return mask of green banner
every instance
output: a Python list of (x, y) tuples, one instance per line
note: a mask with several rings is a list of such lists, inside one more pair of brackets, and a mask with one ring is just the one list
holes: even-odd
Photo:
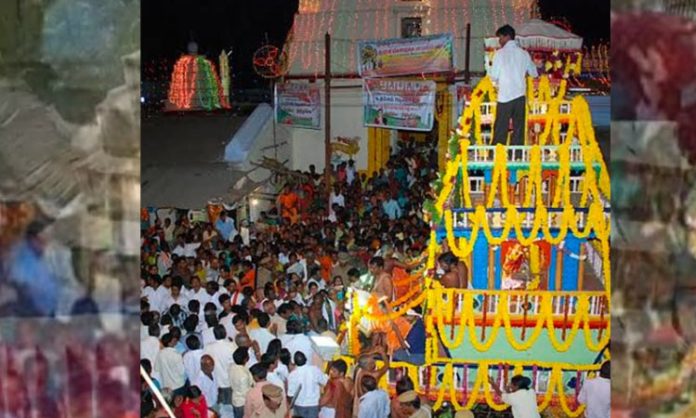
[(275, 114), (276, 122), (280, 124), (301, 128), (316, 129), (320, 129), (320, 92), (318, 86), (307, 83), (286, 83), (275, 85)]
[(361, 77), (383, 77), (403, 75), (414, 75), (419, 74), (449, 72), (453, 69), (452, 36), (448, 34), (402, 39), (392, 39), (376, 41), (363, 41), (359, 43), (357, 53), (358, 71)]
[(433, 119), (436, 90), (436, 84), (433, 80), (423, 81), (402, 80), (394, 79), (364, 79), (363, 84), (364, 126), (368, 126), (417, 131), (430, 131), (433, 126)]

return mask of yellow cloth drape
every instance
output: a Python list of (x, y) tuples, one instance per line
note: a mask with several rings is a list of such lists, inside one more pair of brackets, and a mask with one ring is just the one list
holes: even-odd
[(437, 103), (435, 116), (438, 123), (438, 164), (440, 171), (444, 171), (446, 168), (446, 156), (448, 149), (448, 143), (450, 138), (452, 105), (452, 96), (448, 89), (448, 84), (438, 84), (438, 87), (436, 103)]
[(390, 147), (391, 131), (387, 129), (382, 128), (368, 127), (368, 176), (378, 172), (380, 169), (384, 168), (389, 158), (390, 152)]

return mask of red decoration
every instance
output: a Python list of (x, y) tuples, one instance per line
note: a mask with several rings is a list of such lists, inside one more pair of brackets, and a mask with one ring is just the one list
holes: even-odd
[(287, 53), (272, 45), (265, 45), (257, 50), (254, 54), (252, 62), (256, 73), (263, 78), (276, 78), (284, 75), (287, 71), (288, 64)]

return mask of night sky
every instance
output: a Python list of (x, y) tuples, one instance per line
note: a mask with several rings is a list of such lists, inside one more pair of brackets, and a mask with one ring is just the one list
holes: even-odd
[[(234, 48), (229, 64), (233, 72), (232, 89), (262, 87), (269, 86), (253, 72), (251, 62), (254, 51), (267, 42), (282, 47), (298, 6), (298, 0), (143, 0), (141, 18), (142, 36), (143, 80), (166, 83), (174, 63), (186, 49), (187, 43), (193, 39), (199, 44), (199, 52), (215, 59), (222, 49)], [(538, 0), (543, 18), (565, 17), (575, 33), (585, 38), (585, 43), (590, 44), (609, 39), (609, 0)]]
[(228, 51), (233, 47), (233, 52), (230, 58), (230, 67), (233, 71), (232, 88), (244, 88), (263, 87), (269, 85), (254, 74), (251, 62), (254, 51), (266, 44), (266, 35), (269, 43), (280, 47), (284, 42), (298, 7), (298, 0), (142, 0), (141, 13), (143, 80), (160, 79), (164, 68), (171, 70), (176, 60), (185, 52), (189, 41), (194, 39), (198, 44), (200, 53), (212, 58), (217, 65), (217, 57), (222, 49)]

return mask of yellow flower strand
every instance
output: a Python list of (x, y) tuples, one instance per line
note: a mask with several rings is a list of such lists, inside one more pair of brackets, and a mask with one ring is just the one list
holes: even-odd
[[(567, 398), (564, 392), (564, 386), (562, 378), (558, 378), (556, 382), (557, 386), (556, 390), (558, 394), (559, 402), (561, 408), (568, 417), (573, 418), (577, 418), (583, 413), (585, 409), (585, 405), (581, 405), (574, 411), (570, 410), (567, 402)], [(576, 382), (576, 384), (580, 384), (580, 382)]]
[[(585, 327), (589, 328), (589, 324), (587, 318), (586, 320), (588, 307), (586, 303), (588, 299), (584, 298), (578, 298), (578, 307), (573, 319), (573, 321), (569, 335), (567, 335), (564, 342), (559, 342), (556, 337), (553, 315), (549, 314), (546, 319), (547, 328), (550, 341), (554, 348), (559, 352), (566, 352), (571, 346), (579, 329), (580, 321), (585, 318)], [(591, 343), (588, 339), (585, 343), (589, 346)], [(591, 350), (595, 352), (599, 350)]]
[(454, 289), (450, 289), (453, 291), (447, 293), (449, 299), (447, 305), (443, 306), (442, 303), (442, 298), (437, 298), (436, 312), (438, 325), (437, 329), (443, 344), (448, 348), (453, 349), (461, 346), (465, 336), (465, 326), (467, 319), (467, 313), (469, 310), (467, 306), (465, 306), (460, 313), (459, 326), (456, 332), (456, 336), (453, 341), (449, 341), (445, 331), (445, 327), (446, 325), (443, 318), (443, 311), (446, 310), (449, 314), (451, 323), (450, 327), (454, 327), (452, 315), (452, 307), (454, 303)]
[[(531, 348), (540, 336), (546, 321), (545, 320), (551, 309), (551, 301), (548, 297), (547, 299), (542, 299), (541, 312), (537, 319), (536, 323), (530, 335), (526, 341), (519, 343), (515, 337), (512, 329), (510, 316), (507, 303), (505, 303), (501, 300), (503, 312), (503, 323), (508, 343), (517, 351), (525, 351)], [(508, 294), (503, 297), (507, 299)]]
[[(489, 351), (496, 339), (502, 320), (500, 312), (496, 311), (494, 314), (494, 321), (491, 327), (488, 339), (484, 342), (480, 341), (475, 334), (476, 332), (475, 320), (472, 314), (467, 320), (471, 345), (478, 351), (483, 352)], [(473, 293), (466, 293), (464, 299), (464, 306), (473, 306)]]
[[(437, 332), (431, 324), (429, 332), (436, 333), (445, 347), (449, 349), (455, 349), (461, 346), (464, 336), (464, 328), (469, 328), (469, 339), (472, 346), (478, 351), (485, 352), (490, 348), (497, 337), (500, 326), (503, 326), (508, 343), (517, 351), (524, 351), (535, 345), (545, 325), (549, 335), (549, 341), (556, 351), (565, 352), (571, 347), (576, 337), (582, 321), (586, 345), (590, 351), (599, 352), (609, 340), (610, 326), (608, 321), (604, 335), (598, 344), (594, 342), (589, 324), (590, 320), (589, 311), (589, 297), (603, 295), (605, 292), (559, 292), (537, 291), (480, 291), (445, 289), (433, 289), (430, 295), (430, 305), (435, 311), (431, 316), (435, 319), (437, 326)], [(521, 299), (525, 296), (538, 298), (541, 307), (538, 316), (531, 315), (526, 318), (530, 321), (536, 319), (536, 323), (528, 339), (524, 342), (518, 342), (513, 333), (508, 305), (511, 295)], [(475, 334), (475, 323), (476, 319), (470, 309), (475, 294), (479, 295), (498, 296), (499, 300), (493, 323), (490, 327), (491, 334), (485, 342), (481, 342)], [(554, 316), (552, 310), (552, 298), (554, 297), (577, 297), (577, 307), (576, 312), (572, 317), (572, 323), (565, 341), (559, 341), (555, 333)], [(447, 335), (444, 310), (450, 321), (450, 326), (454, 327), (455, 318), (451, 318), (452, 304), (457, 299), (457, 295), (463, 295), (464, 305), (458, 321), (460, 329), (456, 331), (456, 337), (451, 341)], [(433, 349), (432, 360), (437, 362), (437, 352)], [(448, 304), (442, 304), (443, 296), (447, 296)]]

